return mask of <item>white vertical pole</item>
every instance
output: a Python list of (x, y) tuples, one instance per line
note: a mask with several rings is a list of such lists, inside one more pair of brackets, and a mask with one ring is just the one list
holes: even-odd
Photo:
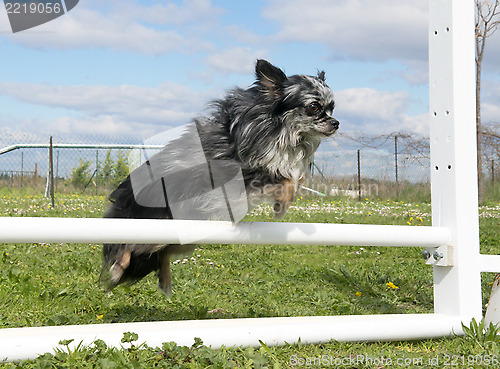
[(481, 317), (481, 298), (480, 275), (478, 266), (479, 254), (479, 235), (478, 212), (475, 111), (475, 67), (474, 0), (430, 0), (429, 46), (430, 74), (429, 78), (430, 92), (431, 162), (432, 216), (434, 226), (443, 226), (450, 229), (455, 253), (453, 266), (434, 266), (434, 305), (435, 313), (463, 316), (464, 320)]

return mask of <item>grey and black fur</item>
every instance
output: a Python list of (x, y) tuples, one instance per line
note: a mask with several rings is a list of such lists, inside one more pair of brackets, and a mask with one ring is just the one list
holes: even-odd
[[(332, 117), (335, 104), (332, 90), (325, 84), (325, 72), (319, 72), (317, 76), (295, 75), (287, 77), (282, 70), (262, 59), (256, 62), (256, 82), (248, 89), (236, 88), (228, 92), (224, 98), (214, 102), (210, 115), (194, 120), (195, 132), (187, 132), (164, 148), (160, 154), (175, 162), (177, 167), (187, 166), (192, 163), (189, 153), (190, 143), (194, 136), (199, 136), (206, 160), (227, 160), (239, 164), (243, 176), (249, 208), (264, 200), (271, 201), (276, 217), (282, 217), (293, 202), (297, 191), (310, 171), (314, 154), (322, 139), (333, 134), (339, 127), (338, 121)], [(105, 244), (103, 248), (104, 263), (101, 279), (110, 289), (124, 282), (135, 282), (154, 271), (158, 271), (159, 287), (168, 297), (171, 293), (170, 258), (174, 255), (191, 253), (196, 245), (157, 245)], [(158, 200), (159, 207), (142, 206), (136, 197), (141, 195), (133, 192), (131, 174), (110, 196), (111, 205), (104, 216), (108, 218), (172, 219), (172, 212), (168, 202)], [(165, 167), (163, 176), (168, 175), (169, 168)], [(148, 186), (142, 191), (148, 193)], [(184, 148), (180, 154), (178, 147)]]

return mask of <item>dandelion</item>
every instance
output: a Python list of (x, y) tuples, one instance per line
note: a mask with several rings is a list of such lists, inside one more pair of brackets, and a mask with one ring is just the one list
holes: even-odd
[(356, 295), (357, 297), (361, 297), (362, 295), (362, 293), (358, 291), (357, 290)]
[(387, 282), (386, 285), (387, 285), (389, 289), (399, 289), (398, 285), (397, 287), (393, 282)]
[(99, 314), (101, 315), (97, 315), (97, 320), (101, 320), (103, 318), (103, 314)]

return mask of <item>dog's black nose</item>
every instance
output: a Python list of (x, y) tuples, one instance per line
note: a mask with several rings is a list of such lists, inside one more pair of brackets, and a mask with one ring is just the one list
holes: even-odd
[(326, 134), (329, 135), (333, 134), (334, 133), (338, 130), (340, 124), (335, 118), (331, 118), (330, 122), (329, 120), (328, 122), (328, 126)]
[(340, 124), (336, 119), (332, 118), (331, 123), (333, 127), (333, 128), (335, 131), (338, 130)]

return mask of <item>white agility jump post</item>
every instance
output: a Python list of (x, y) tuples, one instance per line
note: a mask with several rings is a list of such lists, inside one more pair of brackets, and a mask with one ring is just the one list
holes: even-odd
[(429, 66), (431, 169), (432, 217), (433, 225), (446, 227), (451, 231), (454, 250), (454, 267), (434, 267), (434, 308), (436, 313), (481, 319), (481, 288), (478, 262), (479, 254), (479, 233), (477, 171), (477, 158), (475, 94), (475, 63), (474, 0), (430, 0), (429, 42)]
[(158, 243), (179, 242), (347, 245), (412, 246), (426, 247), (429, 257), (426, 262), (434, 267), (434, 314), (269, 318), (136, 323), (4, 329), (0, 330), (0, 360), (16, 360), (30, 358), (53, 350), (61, 339), (75, 339), (74, 344), (89, 344), (96, 339), (103, 339), (108, 345), (119, 346), (123, 332), (132, 331), (138, 333), (140, 341), (156, 347), (163, 342), (173, 341), (181, 345), (191, 345), (195, 337), (200, 337), (204, 343), (213, 347), (241, 345), (248, 346), (259, 346), (259, 339), (268, 344), (328, 342), (333, 339), (343, 341), (379, 341), (433, 338), (462, 333), (461, 323), (481, 318), (481, 298), (480, 271), (500, 272), (500, 256), (479, 255), (479, 238), (476, 169), (474, 34), (474, 0), (431, 0), (429, 29), (432, 211), (433, 227), (278, 223), (242, 223), (235, 226), (222, 222), (199, 222), (164, 220), (19, 218), (0, 218), (0, 242), (117, 242)]

